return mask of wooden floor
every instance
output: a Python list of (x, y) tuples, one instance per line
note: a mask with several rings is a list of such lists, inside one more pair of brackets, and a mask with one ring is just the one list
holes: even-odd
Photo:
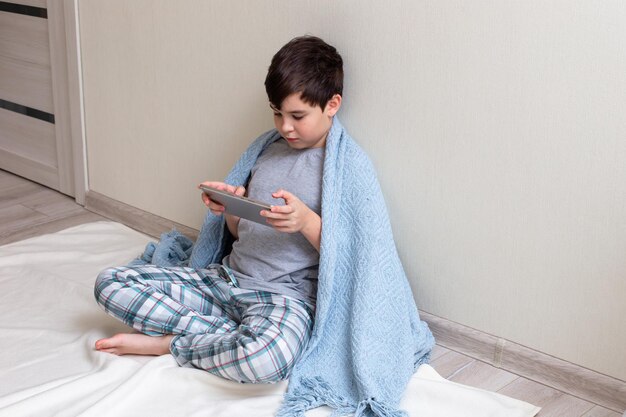
[(0, 169), (0, 245), (43, 234), (55, 232), (75, 225), (106, 219), (86, 210), (81, 206), (75, 203), (74, 199), (32, 182), (4, 171)]
[[(615, 412), (503, 370), (441, 346), (437, 345), (433, 353), (431, 364), (441, 376), (455, 382), (501, 393), (542, 407), (538, 417), (622, 417), (621, 413)], [(58, 231), (76, 225), (106, 219), (79, 206), (71, 198), (7, 172), (0, 170), (0, 245), (44, 234)]]

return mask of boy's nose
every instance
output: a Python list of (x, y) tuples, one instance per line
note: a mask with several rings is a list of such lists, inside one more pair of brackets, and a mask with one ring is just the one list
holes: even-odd
[(294, 129), (293, 128), (292, 124), (285, 120), (284, 120), (282, 124), (282, 131), (285, 132), (290, 132)]

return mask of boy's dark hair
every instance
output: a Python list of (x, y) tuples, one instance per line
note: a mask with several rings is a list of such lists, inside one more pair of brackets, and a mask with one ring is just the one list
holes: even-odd
[(319, 105), (323, 110), (330, 99), (336, 94), (342, 95), (343, 85), (343, 62), (341, 57), (333, 46), (329, 45), (320, 38), (308, 35), (294, 38), (281, 48), (273, 57), (265, 81), (266, 90), (270, 103), (278, 109), (286, 97), (294, 93), (301, 93), (301, 100), (313, 106)]

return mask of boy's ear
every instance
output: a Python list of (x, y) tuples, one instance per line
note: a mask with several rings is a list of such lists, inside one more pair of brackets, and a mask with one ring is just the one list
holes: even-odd
[(327, 102), (326, 107), (326, 109), (327, 115), (332, 117), (336, 114), (340, 107), (342, 102), (342, 97), (340, 94), (336, 94)]

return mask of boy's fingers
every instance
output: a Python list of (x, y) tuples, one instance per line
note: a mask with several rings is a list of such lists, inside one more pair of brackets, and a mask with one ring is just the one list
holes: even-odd
[(294, 195), (287, 191), (282, 189), (277, 190), (274, 194), (273, 192), (273, 197), (276, 198), (281, 198), (285, 200), (286, 204), (289, 204), (295, 197)]
[[(289, 213), (280, 212), (263, 210), (262, 212), (261, 210), (261, 215), (269, 219), (271, 219), (284, 220), (288, 218)], [(275, 207), (288, 207), (286, 206), (272, 206)]]
[(272, 206), (271, 209), (271, 213), (288, 214), (290, 214), (294, 212), (294, 208), (292, 206), (288, 205), (284, 205), (280, 206)]
[(273, 213), (270, 211), (266, 210), (262, 210), (260, 213), (262, 216), (267, 218), (268, 219), (274, 219), (278, 218), (277, 215), (277, 213)]
[(277, 230), (282, 232), (286, 232), (295, 231), (294, 227), (293, 229), (293, 224), (286, 220), (270, 220), (268, 222), (271, 226)]
[(209, 187), (219, 189), (223, 189), (225, 184), (221, 182), (210, 181), (206, 181), (199, 184)]
[(242, 188), (244, 193), (246, 189), (242, 186), (237, 187), (223, 182), (211, 181), (206, 181), (197, 186), (200, 187), (201, 184), (202, 185), (220, 190), (229, 192), (234, 193), (240, 188)]
[(203, 194), (202, 199), (204, 203), (209, 209), (214, 210), (223, 210), (224, 207), (210, 199), (207, 194)]

